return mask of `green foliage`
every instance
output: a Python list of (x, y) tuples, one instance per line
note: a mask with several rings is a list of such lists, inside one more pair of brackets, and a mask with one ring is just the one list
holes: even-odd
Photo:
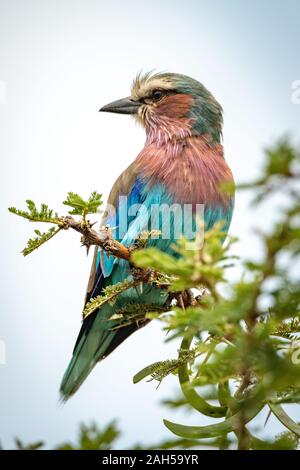
[[(300, 403), (300, 243), (300, 153), (287, 141), (282, 141), (276, 146), (267, 150), (262, 175), (258, 180), (242, 187), (254, 190), (254, 204), (263, 204), (266, 197), (278, 196), (278, 191), (285, 195), (286, 204), (278, 208), (273, 228), (264, 233), (260, 230), (258, 234), (263, 247), (260, 260), (244, 260), (241, 278), (233, 283), (226, 280), (226, 268), (233, 263), (232, 244), (234, 240), (230, 239), (223, 246), (220, 226), (206, 233), (203, 247), (197, 239), (193, 250), (186, 240), (181, 240), (178, 246), (180, 258), (175, 260), (170, 256), (153, 248), (135, 251), (132, 256), (136, 266), (151, 268), (169, 276), (168, 291), (177, 293), (194, 289), (202, 289), (202, 296), (185, 308), (180, 301), (168, 314), (161, 317), (167, 331), (172, 333), (167, 339), (183, 338), (177, 359), (159, 362), (145, 368), (134, 377), (135, 383), (148, 376), (159, 381), (171, 373), (177, 373), (183, 398), (176, 402), (178, 407), (184, 406), (205, 415), (217, 418), (223, 416), (223, 421), (206, 426), (191, 426), (164, 421), (167, 428), (178, 437), (178, 447), (184, 440), (192, 444), (198, 441), (200, 446), (208, 438), (218, 448), (222, 448), (224, 438), (231, 447), (236, 443), (239, 449), (297, 449), (300, 433), (300, 426), (280, 405), (286, 403), (296, 405)], [(251, 434), (248, 426), (266, 406), (288, 431), (272, 440), (261, 440)], [(205, 397), (204, 391), (208, 386), (217, 392), (212, 401)], [(183, 360), (183, 351), (192, 353), (188, 360)], [(235, 439), (228, 441), (228, 433), (233, 433)], [(166, 443), (161, 443), (160, 447), (165, 448)], [(176, 447), (176, 440), (171, 445)]]
[[(114, 420), (102, 429), (98, 427), (96, 423), (88, 425), (80, 424), (79, 427), (77, 442), (65, 442), (56, 446), (54, 450), (112, 450), (118, 438), (121, 434)], [(133, 450), (145, 449), (149, 450), (154, 449), (186, 449), (193, 448), (198, 449), (202, 447), (207, 448), (214, 448), (225, 449), (232, 448), (235, 439), (229, 438), (226, 434), (222, 437), (212, 438), (208, 440), (204, 439), (195, 439), (177, 438), (171, 439), (158, 443), (145, 446), (138, 443), (129, 448)], [(278, 449), (291, 450), (297, 448), (297, 438), (293, 432), (287, 431), (277, 436), (273, 442), (266, 442), (252, 437), (251, 445), (253, 449), (260, 450), (274, 450)], [(15, 439), (16, 450), (40, 450), (45, 446), (45, 442), (39, 441), (25, 445), (19, 438)]]
[(19, 216), (24, 218), (30, 221), (39, 222), (53, 223), (57, 224), (60, 220), (56, 212), (55, 214), (51, 208), (50, 210), (46, 204), (41, 204), (40, 210), (38, 210), (35, 203), (31, 200), (27, 200), (26, 202), (28, 210), (26, 211), (17, 209), (14, 207), (10, 207), (8, 210), (12, 213)]
[[(77, 443), (67, 442), (59, 444), (54, 450), (111, 450), (116, 441), (121, 434), (114, 420), (101, 429), (97, 424), (93, 422), (89, 425), (81, 423), (79, 427)], [(22, 441), (18, 438), (15, 438), (16, 450), (40, 450), (45, 446), (45, 442), (39, 441), (24, 445)]]
[(165, 312), (169, 309), (166, 307), (158, 307), (154, 305), (150, 304), (127, 303), (124, 307), (116, 310), (110, 320), (118, 320), (118, 325), (113, 329), (118, 329), (131, 324), (136, 324), (140, 326), (151, 319), (156, 318), (160, 315), (161, 312)]
[(58, 446), (55, 450), (111, 450), (114, 443), (119, 436), (120, 432), (117, 427), (115, 422), (112, 422), (103, 429), (99, 428), (96, 423), (92, 423), (92, 424), (88, 426), (81, 424), (79, 428), (78, 442), (76, 443), (67, 442)]
[(68, 214), (75, 215), (80, 215), (84, 217), (90, 213), (96, 213), (99, 208), (102, 204), (101, 195), (94, 190), (91, 195), (86, 202), (82, 197), (75, 193), (71, 192), (68, 193), (67, 198), (63, 203), (63, 204), (73, 208)]
[(44, 445), (44, 443), (43, 441), (39, 441), (32, 443), (28, 444), (24, 444), (19, 438), (15, 438), (15, 443), (17, 451), (18, 450), (37, 450), (41, 449)]
[(163, 361), (156, 362), (150, 365), (143, 369), (139, 372), (133, 377), (133, 383), (138, 383), (139, 382), (148, 376), (151, 376), (150, 380), (156, 380), (160, 382), (168, 375), (172, 373), (177, 373), (179, 366), (186, 363), (194, 361), (196, 354), (194, 350), (190, 351), (181, 351), (180, 355), (178, 359), (174, 359)]
[[(65, 222), (65, 218), (59, 215), (42, 202), (40, 210), (38, 210), (35, 203), (31, 200), (26, 201), (28, 211), (16, 209), (15, 207), (10, 207), (8, 210), (12, 213), (33, 222), (39, 222), (55, 224), (58, 228), (52, 227), (46, 232), (42, 233), (36, 228), (34, 231), (37, 237), (29, 239), (26, 246), (22, 251), (23, 255), (26, 256), (54, 237), (60, 230), (68, 228)], [(67, 198), (63, 203), (73, 208), (74, 209), (68, 213), (74, 215), (80, 215), (82, 218), (82, 222), (87, 223), (85, 219), (88, 213), (95, 213), (102, 204), (101, 195), (94, 191), (90, 196), (88, 200), (84, 201), (78, 194), (69, 192)]]
[(96, 310), (98, 309), (106, 303), (113, 304), (117, 297), (119, 295), (123, 292), (136, 285), (135, 281), (125, 280), (125, 281), (117, 283), (113, 285), (106, 287), (99, 296), (92, 298), (85, 306), (83, 313), (83, 317), (84, 319)]
[(221, 229), (223, 224), (216, 224), (211, 231), (205, 233), (203, 241), (200, 236), (194, 242), (181, 238), (174, 249), (181, 255), (178, 259), (153, 247), (142, 250), (138, 250), (132, 253), (132, 258), (135, 264), (142, 268), (151, 268), (159, 272), (166, 273), (171, 279), (169, 290), (174, 292), (181, 291), (191, 288), (200, 286), (212, 289), (216, 282), (223, 281), (224, 265), (232, 262), (234, 257), (228, 254), (231, 246), (235, 240), (230, 238), (224, 249), (222, 243), (224, 236)]
[(23, 255), (26, 256), (56, 235), (60, 230), (60, 228), (52, 227), (46, 232), (42, 233), (38, 230), (34, 230), (35, 234), (38, 236), (33, 239), (29, 239), (27, 243), (27, 245), (22, 251)]
[(271, 330), (270, 334), (293, 341), (294, 339), (295, 341), (299, 338), (300, 326), (300, 319), (298, 318), (294, 318), (294, 319), (287, 321), (282, 322), (276, 325), (273, 330)]

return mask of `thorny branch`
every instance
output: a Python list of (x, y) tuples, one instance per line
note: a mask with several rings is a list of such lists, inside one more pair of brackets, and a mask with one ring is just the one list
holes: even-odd
[[(112, 231), (109, 226), (102, 226), (99, 232), (95, 230), (88, 220), (84, 219), (77, 221), (71, 216), (69, 215), (61, 219), (60, 227), (66, 230), (70, 228), (82, 234), (81, 240), (82, 246), (86, 246), (88, 252), (92, 245), (99, 246), (109, 254), (121, 259), (130, 261), (131, 253), (141, 244), (143, 247), (143, 237), (140, 244), (138, 239), (135, 244), (129, 247), (127, 247), (113, 238)], [(132, 264), (131, 271), (135, 282), (140, 284), (144, 283), (151, 283), (159, 285), (162, 289), (167, 289), (169, 285), (163, 274), (152, 269), (137, 267)], [(198, 302), (194, 298), (192, 291), (185, 291), (178, 293), (170, 293), (168, 297), (169, 302), (174, 299), (179, 307), (182, 303), (186, 307), (194, 305)], [(97, 303), (93, 306), (89, 306), (89, 310), (85, 312), (84, 318), (96, 309)]]
[(131, 249), (126, 247), (121, 243), (116, 240), (112, 238), (112, 232), (109, 226), (102, 226), (99, 232), (92, 228), (94, 224), (90, 224), (89, 221), (83, 219), (77, 222), (72, 216), (67, 216), (62, 218), (61, 224), (60, 224), (63, 229), (67, 229), (71, 228), (78, 232), (82, 234), (81, 241), (83, 246), (87, 247), (87, 252), (92, 245), (96, 245), (100, 247), (109, 254), (121, 259), (130, 260)]

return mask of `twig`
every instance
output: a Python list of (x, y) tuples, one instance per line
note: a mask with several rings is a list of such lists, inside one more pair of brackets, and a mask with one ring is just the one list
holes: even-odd
[(82, 245), (86, 247), (88, 252), (90, 246), (95, 245), (99, 246), (109, 254), (122, 259), (129, 260), (130, 258), (131, 252), (130, 248), (126, 247), (121, 243), (114, 239), (113, 240), (111, 229), (107, 226), (102, 226), (99, 232), (92, 228), (92, 225), (86, 220), (77, 221), (71, 216), (67, 216), (62, 218), (60, 226), (64, 229), (68, 229), (71, 228), (83, 235), (81, 239)]

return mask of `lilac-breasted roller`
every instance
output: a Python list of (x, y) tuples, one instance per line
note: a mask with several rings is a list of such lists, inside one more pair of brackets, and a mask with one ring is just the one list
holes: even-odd
[[(117, 179), (109, 195), (108, 207), (103, 216), (102, 225), (116, 226), (114, 237), (128, 247), (133, 245), (142, 230), (149, 230), (149, 225), (163, 232), (165, 222), (164, 217), (151, 210), (154, 205), (184, 207), (192, 207), (190, 214), (194, 225), (198, 221), (193, 208), (199, 204), (204, 204), (204, 226), (207, 231), (217, 222), (224, 221), (223, 229), (226, 235), (230, 224), (233, 210), (233, 197), (224, 193), (220, 187), (223, 183), (233, 182), (231, 171), (225, 161), (221, 142), (222, 132), (222, 108), (211, 93), (199, 82), (185, 75), (169, 73), (138, 75), (133, 83), (130, 97), (113, 102), (103, 107), (99, 111), (134, 115), (146, 130), (146, 139), (144, 147), (134, 161)], [(161, 306), (165, 304), (167, 297), (158, 287), (146, 283), (142, 290), (131, 288), (121, 294), (113, 305), (107, 303), (84, 320), (74, 350), (72, 358), (64, 375), (60, 389), (63, 399), (68, 399), (79, 387), (96, 364), (110, 353), (125, 339), (139, 327), (135, 324), (116, 328), (119, 321), (112, 316), (119, 310), (126, 311), (126, 305), (134, 303)], [(109, 256), (98, 248), (96, 248), (85, 302), (102, 293), (104, 287), (115, 284), (132, 276), (130, 262)], [(174, 255), (175, 231), (184, 233), (183, 225), (171, 213), (169, 237), (160, 236), (150, 240), (150, 244)]]

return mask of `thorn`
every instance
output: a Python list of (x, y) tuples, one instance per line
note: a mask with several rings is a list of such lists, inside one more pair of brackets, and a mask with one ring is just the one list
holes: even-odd
[(272, 412), (271, 411), (270, 409), (269, 411), (264, 424), (264, 428), (266, 426), (268, 421), (270, 417)]

